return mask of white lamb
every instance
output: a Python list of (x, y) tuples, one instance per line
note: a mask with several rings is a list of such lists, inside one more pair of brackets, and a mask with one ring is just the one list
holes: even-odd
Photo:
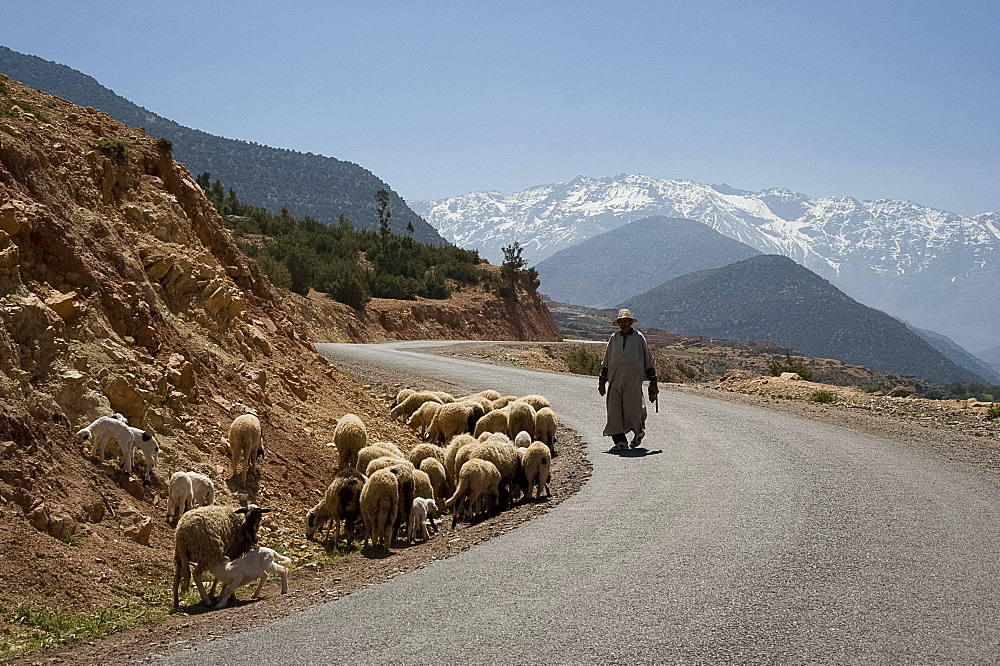
[(99, 460), (103, 464), (107, 445), (110, 439), (115, 439), (121, 449), (123, 458), (122, 468), (130, 475), (133, 471), (133, 451), (136, 446), (143, 452), (146, 464), (146, 474), (143, 482), (147, 484), (151, 481), (160, 448), (155, 438), (151, 433), (132, 427), (113, 417), (100, 417), (88, 426), (80, 430), (75, 434), (83, 441), (92, 441), (91, 453), (99, 449)]
[(434, 499), (415, 497), (410, 511), (408, 527), (409, 541), (412, 544), (416, 536), (420, 536), (426, 542), (430, 536), (424, 520), (429, 520), (432, 528), (436, 534), (438, 530), (433, 519), (433, 514), (439, 510)]
[(217, 580), (223, 583), (223, 589), (219, 601), (215, 606), (216, 610), (225, 607), (230, 597), (234, 595), (236, 589), (256, 579), (260, 581), (251, 597), (257, 597), (266, 582), (269, 573), (280, 574), (283, 594), (287, 594), (287, 569), (284, 565), (290, 564), (292, 560), (269, 548), (258, 547), (232, 563), (227, 556), (222, 558), (210, 569)]
[(167, 515), (168, 521), (176, 511), (178, 518), (197, 504), (208, 506), (214, 504), (214, 485), (210, 478), (196, 472), (188, 472), (178, 471), (171, 476), (168, 488), (168, 496)]

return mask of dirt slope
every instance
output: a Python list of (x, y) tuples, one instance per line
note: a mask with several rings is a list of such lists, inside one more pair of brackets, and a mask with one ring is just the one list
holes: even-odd
[[(0, 76), (0, 323), (0, 553), (0, 580), (6, 604), (24, 601), (51, 608), (80, 609), (111, 604), (123, 593), (162, 583), (170, 573), (173, 531), (165, 522), (165, 482), (172, 470), (195, 469), (213, 477), (221, 504), (255, 500), (279, 509), (264, 533), (299, 533), (302, 515), (331, 475), (333, 420), (348, 411), (363, 414), (372, 438), (411, 443), (409, 430), (389, 422), (384, 404), (318, 356), (309, 343), (307, 325), (299, 313), (286, 313), (280, 296), (252, 262), (239, 252), (221, 220), (185, 168), (157, 149), (155, 140), (104, 115), (40, 93)], [(102, 466), (75, 442), (74, 432), (97, 417), (122, 412), (133, 425), (154, 431), (163, 449), (151, 487), (127, 478), (114, 458)], [(261, 416), (268, 453), (260, 477), (230, 483), (225, 441), (231, 419), (251, 408)], [(128, 154), (120, 161), (98, 148), (103, 140), (122, 141)]]

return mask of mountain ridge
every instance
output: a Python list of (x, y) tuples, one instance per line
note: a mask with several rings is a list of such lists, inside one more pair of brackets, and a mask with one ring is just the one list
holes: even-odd
[(415, 213), (389, 185), (360, 165), (332, 157), (267, 146), (239, 139), (223, 137), (184, 126), (132, 102), (99, 83), (96, 79), (71, 67), (36, 56), (21, 53), (0, 45), (0, 71), (23, 84), (82, 106), (96, 108), (128, 126), (144, 128), (149, 136), (163, 136), (173, 141), (173, 158), (186, 164), (193, 175), (206, 171), (237, 191), (241, 199), (276, 214), (286, 205), (298, 216), (308, 215), (327, 224), (337, 223), (339, 215), (347, 217), (357, 229), (379, 230), (375, 193), (379, 189), (389, 190), (392, 230), (405, 236), (408, 222), (413, 224), (415, 240), (440, 244), (446, 242), (435, 229)]
[(504, 244), (519, 240), (529, 262), (538, 262), (559, 250), (641, 218), (655, 215), (694, 219), (765, 254), (783, 254), (818, 273), (860, 301), (925, 328), (944, 333), (966, 348), (984, 349), (1000, 342), (996, 321), (1000, 320), (1000, 302), (991, 303), (981, 295), (1000, 291), (1000, 212), (968, 217), (904, 201), (881, 199), (867, 201), (848, 196), (812, 197), (780, 187), (751, 192), (722, 185), (708, 186), (689, 180), (658, 179), (636, 173), (603, 178), (579, 176), (568, 182), (540, 185), (507, 195), (481, 192), (411, 205), (448, 239), (493, 258)]
[(623, 302), (641, 321), (672, 332), (743, 341), (768, 340), (810, 356), (831, 358), (895, 374), (910, 374), (939, 384), (957, 381), (983, 383), (983, 378), (957, 365), (897, 320), (884, 313), (859, 303), (826, 280), (786, 257), (779, 255), (761, 255), (719, 268), (703, 270), (678, 277)]
[[(554, 300), (599, 308), (613, 308), (624, 300), (668, 280), (693, 271), (724, 266), (759, 254), (757, 250), (725, 236), (696, 221), (650, 216), (563, 249), (535, 265), (545, 294)], [(603, 266), (603, 271), (592, 270), (597, 265)]]

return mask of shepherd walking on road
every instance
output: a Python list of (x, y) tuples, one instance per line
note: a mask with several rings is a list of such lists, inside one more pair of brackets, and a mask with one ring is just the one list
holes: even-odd
[(628, 309), (621, 309), (613, 323), (621, 329), (609, 339), (602, 365), (598, 388), (599, 394), (606, 397), (607, 420), (603, 435), (612, 437), (613, 447), (617, 449), (625, 448), (627, 443), (626, 432), (633, 431), (633, 440), (627, 445), (634, 449), (640, 445), (645, 433), (646, 410), (642, 395), (642, 384), (645, 379), (649, 379), (648, 395), (650, 402), (655, 402), (658, 392), (657, 381), (653, 359), (644, 336), (632, 327), (636, 320)]

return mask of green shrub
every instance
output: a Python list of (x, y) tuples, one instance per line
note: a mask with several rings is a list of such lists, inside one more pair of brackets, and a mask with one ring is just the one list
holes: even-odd
[(2, 81), (0, 81), (0, 95), (4, 96), (8, 96), (9, 94), (8, 90), (5, 83)]
[(99, 142), (98, 145), (100, 152), (117, 163), (122, 163), (127, 159), (128, 153), (128, 147), (123, 141), (106, 139)]
[(824, 404), (831, 404), (836, 402), (836, 396), (830, 391), (823, 390), (815, 392), (810, 396), (809, 401)]
[(784, 359), (776, 358), (771, 361), (769, 365), (769, 369), (772, 376), (779, 376), (785, 372), (792, 372), (796, 373), (804, 380), (808, 381), (812, 379), (813, 374), (810, 368), (800, 359), (791, 357), (790, 352), (786, 350)]
[(568, 354), (566, 358), (566, 362), (570, 372), (575, 374), (590, 375), (595, 376), (600, 374), (602, 362), (601, 357), (581, 346), (572, 349)]
[(285, 263), (277, 259), (264, 249), (257, 254), (256, 260), (261, 271), (269, 278), (273, 285), (282, 288), (289, 289), (292, 283), (291, 274)]
[(172, 155), (172, 149), (173, 145), (171, 140), (165, 137), (161, 137), (157, 139), (157, 148), (161, 154), (168, 155)]
[(993, 404), (987, 409), (986, 414), (986, 418), (989, 420), (994, 420), (1000, 418), (1000, 404)]

